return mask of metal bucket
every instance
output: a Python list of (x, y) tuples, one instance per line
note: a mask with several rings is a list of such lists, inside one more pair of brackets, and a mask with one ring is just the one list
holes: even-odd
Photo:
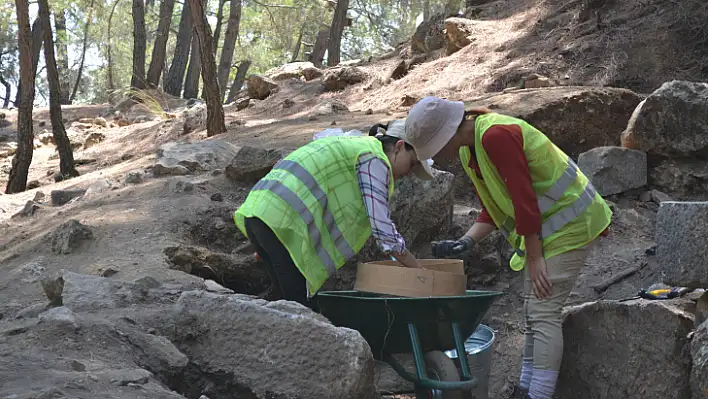
[[(472, 397), (475, 399), (488, 399), (488, 391), (489, 377), (492, 361), (492, 347), (495, 339), (495, 335), (493, 330), (487, 326), (480, 324), (472, 335), (466, 340), (464, 344), (472, 376), (478, 379), (479, 383), (472, 391)], [(459, 363), (457, 360), (457, 351), (454, 349), (445, 352), (447, 356), (454, 360), (459, 368)]]

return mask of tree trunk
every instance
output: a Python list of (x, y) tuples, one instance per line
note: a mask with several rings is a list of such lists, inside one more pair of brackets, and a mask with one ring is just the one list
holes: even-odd
[[(55, 58), (51, 29), (44, 29), (44, 51), (46, 66), (46, 70), (50, 92), (50, 113), (53, 135), (56, 143), (60, 158), (60, 172), (62, 176), (69, 176), (74, 177), (79, 175), (74, 166), (73, 152), (62, 120), (60, 80)], [(39, 0), (39, 13), (43, 26), (50, 26), (50, 14), (48, 0)]]
[(218, 10), (216, 20), (216, 24), (214, 36), (214, 41), (215, 45), (213, 50), (215, 55), (217, 54), (218, 50), (218, 45), (220, 37), (221, 27), (223, 23), (223, 8), (227, 0), (219, 0)]
[(189, 59), (189, 64), (185, 81), (183, 99), (196, 99), (198, 96), (199, 81), (201, 70), (201, 58), (199, 44), (199, 40), (197, 34), (195, 33), (192, 38), (191, 53)]
[(423, 21), (428, 21), (431, 17), (431, 13), (430, 0), (423, 0)]
[[(39, 18), (36, 18), (32, 24), (31, 35), (31, 52), (32, 68), (31, 70), (32, 76), (36, 76), (36, 74), (38, 67), (39, 57), (42, 47), (42, 43), (43, 27), (41, 22)], [(20, 99), (21, 93), (21, 86), (22, 82), (21, 79), (18, 85), (18, 90), (16, 94), (15, 105), (19, 108)]]
[(222, 133), (226, 131), (222, 101), (217, 78), (216, 60), (212, 50), (214, 45), (210, 27), (205, 13), (203, 0), (188, 0), (193, 13), (193, 20), (199, 40), (202, 69), (202, 77), (204, 81), (207, 107), (207, 136), (212, 136)]
[(54, 12), (54, 17), (56, 33), (57, 64), (60, 82), (60, 98), (61, 104), (70, 104), (69, 100), (70, 90), (70, 74), (67, 42), (68, 42), (66, 27), (66, 19), (64, 10), (62, 9)]
[(159, 21), (150, 64), (147, 75), (147, 82), (150, 87), (158, 87), (160, 78), (164, 65), (167, 44), (174, 6), (174, 0), (162, 0), (160, 7)]
[[(94, 0), (92, 0), (89, 6), (88, 17), (86, 23), (84, 27), (84, 32), (82, 52), (79, 66), (76, 81), (73, 90), (69, 99), (69, 102), (73, 102), (77, 93), (81, 78), (84, 66), (85, 58), (88, 45), (88, 35), (93, 13), (94, 4)], [(46, 27), (50, 30), (52, 28)]]
[(317, 35), (316, 40), (311, 53), (309, 61), (313, 63), (317, 68), (322, 67), (325, 52), (327, 51), (327, 47), (329, 39), (329, 28), (326, 28), (319, 31)]
[(19, 96), (17, 128), (18, 145), (17, 150), (12, 160), (12, 165), (6, 189), (6, 194), (18, 193), (26, 190), (27, 179), (33, 154), (33, 135), (32, 114), (35, 91), (35, 78), (33, 67), (31, 33), (29, 22), (29, 2), (25, 0), (15, 0), (18, 29), (18, 41), (20, 72), (21, 92)]
[(349, 5), (349, 0), (338, 0), (333, 17), (332, 23), (330, 29), (330, 35), (327, 48), (327, 63), (328, 67), (337, 66), (340, 62), (341, 41), (344, 28), (345, 29), (347, 12)]
[(225, 34), (218, 71), (218, 83), (221, 95), (221, 101), (223, 101), (231, 68), (236, 43), (239, 33), (241, 14), (241, 0), (231, 0), (230, 5), (230, 11)]
[(181, 15), (176, 43), (173, 59), (169, 69), (167, 83), (164, 88), (164, 91), (174, 96), (179, 97), (182, 91), (182, 87), (191, 44), (193, 27), (189, 3), (185, 0)]
[(9, 107), (11, 92), (11, 86), (9, 82), (7, 82), (0, 74), (0, 84), (2, 84), (5, 88), (5, 96), (3, 104), (3, 108), (7, 108)]
[(115, 90), (115, 83), (113, 73), (112, 50), (112, 19), (115, 12), (116, 7), (121, 0), (115, 0), (112, 6), (109, 16), (107, 26), (107, 51), (108, 73), (108, 88), (112, 95)]
[(458, 0), (448, 0), (445, 5), (445, 15), (457, 14), (459, 11), (460, 1)]
[(251, 64), (251, 60), (243, 60), (239, 65), (237, 71), (236, 76), (229, 91), (229, 95), (226, 103), (230, 103), (237, 100), (236, 96), (240, 91), (245, 81), (248, 70)]
[(133, 51), (133, 71), (131, 81), (131, 89), (142, 89), (146, 88), (145, 73), (146, 41), (145, 14), (144, 0), (132, 0), (133, 31), (134, 42)]
[(290, 62), (296, 62), (299, 55), (300, 49), (302, 45), (302, 41), (305, 27), (305, 22), (303, 22), (302, 26), (301, 26), (295, 46), (293, 50), (293, 54), (291, 58)]

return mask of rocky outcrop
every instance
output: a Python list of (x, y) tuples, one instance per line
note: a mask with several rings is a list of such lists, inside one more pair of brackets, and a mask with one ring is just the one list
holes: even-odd
[[(196, 397), (202, 392), (211, 397), (233, 397), (235, 391), (249, 389), (256, 397), (301, 398), (342, 398), (365, 399), (376, 397), (373, 375), (374, 363), (370, 348), (358, 332), (333, 326), (305, 307), (292, 303), (283, 306), (237, 296), (220, 295), (204, 292), (185, 292), (175, 305), (174, 322), (181, 327), (174, 331), (173, 342), (189, 357), (192, 368), (189, 378), (200, 377), (197, 381), (186, 381), (190, 387), (187, 396)], [(336, 375), (336, 383), (331, 379)]]
[(210, 140), (190, 143), (180, 143), (172, 142), (160, 146), (157, 152), (157, 159), (155, 164), (152, 169), (152, 173), (156, 176), (181, 175), (198, 172), (209, 171), (216, 169), (222, 169), (233, 159), (238, 149), (228, 142), (220, 140)]
[(708, 83), (691, 82), (674, 80), (665, 83), (637, 106), (622, 136), (623, 146), (644, 151), (652, 155), (671, 156), (690, 156), (705, 153), (708, 148)]
[(367, 80), (369, 76), (365, 71), (357, 67), (340, 67), (327, 70), (324, 75), (322, 82), (325, 88), (329, 91), (337, 91), (342, 90), (351, 85), (361, 83)]
[(282, 153), (278, 150), (245, 146), (240, 148), (229, 164), (225, 169), (225, 173), (226, 177), (233, 181), (254, 184), (259, 180), (265, 176), (282, 157)]
[(182, 134), (187, 134), (192, 132), (201, 130), (206, 129), (207, 109), (206, 104), (196, 104), (182, 112)]
[(649, 181), (650, 185), (670, 194), (677, 199), (684, 200), (705, 200), (708, 189), (708, 163), (699, 159), (662, 159), (650, 163), (649, 172)]
[[(448, 16), (442, 14), (438, 14), (420, 23), (417, 27), (411, 39), (411, 50), (412, 54), (428, 54), (437, 50), (442, 49), (445, 45), (445, 32), (444, 34), (445, 25), (444, 21)], [(449, 15), (450, 18), (455, 15)]]
[(594, 302), (566, 309), (563, 322), (564, 352), (556, 395), (563, 398), (585, 399), (608, 398), (649, 399), (690, 398), (691, 345), (688, 335), (694, 328), (692, 316), (676, 307), (671, 302), (638, 300), (627, 302), (606, 301)]
[(708, 287), (708, 265), (705, 261), (708, 257), (708, 249), (703, 238), (708, 235), (708, 202), (675, 202), (669, 201), (661, 203), (657, 216), (656, 229), (657, 258), (661, 268), (665, 283), (674, 286), (683, 286), (695, 288)]
[(580, 169), (588, 178), (602, 196), (618, 194), (637, 188), (645, 186), (647, 182), (647, 160), (645, 152), (618, 147), (607, 146), (593, 149), (580, 155), (578, 159), (578, 165)]
[(311, 112), (310, 111), (310, 116), (322, 116), (338, 114), (342, 114), (349, 113), (350, 111), (346, 104), (343, 101), (334, 99), (325, 100), (313, 108)]
[(278, 84), (271, 79), (257, 74), (249, 75), (247, 80), (247, 84), (248, 96), (252, 99), (263, 100), (278, 90)]
[(91, 228), (82, 224), (78, 221), (73, 219), (64, 223), (55, 229), (51, 234), (51, 250), (56, 254), (68, 254), (81, 245), (85, 241), (93, 239), (93, 233)]

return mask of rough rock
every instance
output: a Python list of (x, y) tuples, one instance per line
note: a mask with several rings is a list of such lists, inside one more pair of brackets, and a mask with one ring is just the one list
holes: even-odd
[(426, 181), (415, 178), (411, 176), (403, 178), (396, 182), (393, 199), (390, 204), (393, 219), (399, 232), (405, 237), (408, 246), (413, 246), (415, 242), (436, 239), (440, 230), (449, 226), (452, 217), (453, 205), (452, 189), (454, 176), (450, 173), (433, 169), (434, 180)]
[(4, 158), (13, 156), (16, 152), (17, 148), (17, 143), (12, 142), (10, 143), (0, 143), (0, 158)]
[(649, 181), (652, 186), (660, 190), (671, 194), (675, 199), (686, 200), (704, 200), (708, 191), (708, 163), (699, 159), (665, 159), (650, 164), (649, 173)]
[[(564, 398), (585, 399), (608, 398), (647, 399), (690, 398), (689, 383), (691, 371), (690, 341), (687, 336), (694, 328), (692, 316), (674, 306), (672, 302), (639, 300), (627, 302), (604, 301), (588, 303), (575, 307), (565, 309), (563, 323), (564, 351), (556, 396)], [(634, 373), (639, 373), (640, 378), (635, 378)]]
[(445, 46), (445, 35), (444, 31), (445, 27), (445, 21), (448, 17), (452, 17), (456, 15), (450, 15), (438, 14), (425, 21), (421, 22), (417, 27), (411, 39), (411, 50), (412, 54), (426, 54), (441, 49)]
[(476, 22), (472, 20), (464, 18), (453, 17), (444, 20), (445, 38), (447, 53), (449, 56), (470, 44), (476, 39)]
[[(181, 327), (174, 330), (172, 340), (181, 351), (189, 356), (192, 371), (183, 382), (187, 389), (184, 396), (234, 397), (237, 391), (248, 392), (254, 397), (274, 397), (286, 399), (303, 398), (345, 398), (360, 399), (377, 397), (373, 380), (374, 362), (369, 346), (357, 331), (333, 326), (300, 305), (293, 305), (302, 309), (296, 312), (264, 306), (267, 302), (234, 295), (219, 295), (206, 292), (184, 292), (175, 306), (174, 322)], [(194, 376), (199, 376), (198, 381), (190, 381)], [(332, 383), (332, 376), (336, 376), (336, 384)]]
[(705, 260), (708, 259), (708, 249), (703, 238), (708, 236), (708, 202), (679, 202), (669, 201), (661, 203), (657, 216), (656, 227), (657, 259), (663, 274), (664, 283), (674, 286), (683, 286), (695, 288), (701, 288), (708, 287), (708, 265)]
[(278, 90), (278, 84), (274, 81), (266, 77), (257, 74), (253, 74), (248, 77), (247, 82), (248, 96), (252, 99), (263, 100)]
[(207, 109), (205, 104), (199, 104), (187, 109), (182, 112), (182, 117), (183, 121), (182, 126), (182, 133), (187, 134), (196, 131), (202, 130), (206, 128)]
[(623, 146), (630, 148), (639, 149), (652, 155), (675, 156), (691, 156), (697, 154), (703, 154), (708, 148), (708, 83), (701, 83), (675, 80), (665, 83), (639, 104), (633, 113), (625, 131), (622, 135)]
[(312, 116), (320, 116), (349, 113), (350, 111), (346, 104), (342, 100), (330, 99), (322, 102), (315, 107), (313, 109), (310, 114)]
[(323, 75), (321, 70), (315, 67), (313, 63), (309, 62), (295, 62), (293, 63), (289, 63), (277, 68), (267, 71), (265, 75), (275, 81), (278, 81), (290, 79), (298, 79), (302, 76), (307, 82)]
[[(376, 361), (375, 372), (375, 381), (378, 391), (382, 394), (390, 394), (414, 392), (415, 388), (413, 383), (408, 381), (403, 378), (388, 364), (382, 361)], [(397, 361), (411, 373), (415, 375), (415, 364), (412, 355), (394, 355)]]
[(596, 148), (581, 154), (578, 159), (578, 165), (580, 169), (591, 181), (594, 186), (602, 196), (614, 195), (647, 185), (647, 158), (644, 152), (620, 147), (606, 146)]
[(394, 68), (389, 75), (389, 79), (392, 80), (396, 80), (401, 78), (407, 75), (408, 71), (408, 64), (405, 60), (401, 60)]
[(161, 381), (172, 381), (180, 375), (187, 365), (189, 359), (164, 338), (146, 334), (130, 323), (108, 321), (105, 317), (95, 318), (73, 312), (65, 307), (56, 307), (40, 314), (38, 322), (22, 320), (2, 327), (0, 344), (0, 398), (120, 398), (173, 399), (185, 398), (165, 386)]
[(41, 282), (42, 288), (45, 294), (50, 301), (50, 303), (59, 306), (63, 303), (62, 296), (64, 285), (63, 272), (58, 274), (49, 276), (45, 276), (40, 280)]
[(703, 322), (696, 331), (693, 337), (691, 345), (691, 355), (693, 362), (691, 376), (691, 386), (693, 398), (699, 398), (708, 396), (708, 322)]
[(33, 201), (32, 200), (28, 201), (27, 201), (23, 208), (18, 212), (11, 217), (12, 218), (17, 218), (33, 216), (36, 212), (36, 211), (40, 209), (40, 206)]
[(103, 127), (107, 127), (107, 122), (105, 118), (101, 117), (97, 117), (93, 119), (93, 124), (96, 125)]
[(240, 293), (255, 295), (264, 291), (269, 287), (269, 279), (265, 269), (255, 258), (252, 254), (239, 255), (216, 252), (201, 247), (180, 245), (173, 247), (167, 247), (163, 251), (171, 268), (204, 278), (213, 280)]
[(367, 80), (369, 76), (365, 71), (357, 67), (339, 67), (337, 68), (329, 69), (324, 73), (322, 82), (325, 88), (329, 91), (337, 91), (342, 90), (351, 85), (361, 83)]
[(64, 205), (68, 203), (73, 199), (78, 198), (82, 196), (86, 193), (87, 189), (70, 189), (68, 190), (54, 190), (50, 192), (51, 202), (53, 206), (60, 206)]
[(130, 171), (126, 176), (124, 180), (125, 184), (139, 184), (143, 182), (144, 178), (144, 173), (140, 170), (133, 170), (135, 171)]
[(236, 107), (236, 110), (239, 111), (243, 110), (249, 107), (250, 97), (243, 97), (238, 99), (234, 102)]
[(72, 219), (62, 224), (53, 231), (51, 235), (51, 250), (56, 254), (69, 254), (87, 240), (93, 239), (93, 235), (92, 231), (89, 227), (82, 224), (78, 221)]
[(237, 148), (227, 142), (220, 140), (209, 140), (190, 143), (179, 143), (173, 142), (162, 145), (157, 152), (157, 159), (152, 171), (155, 176), (180, 175), (223, 168), (231, 161), (236, 154)]
[(225, 174), (227, 178), (233, 181), (253, 184), (266, 175), (283, 156), (281, 150), (259, 148), (255, 147), (245, 146), (240, 148), (229, 164), (225, 167)]
[(580, 154), (596, 147), (617, 145), (633, 111), (641, 99), (637, 94), (629, 90), (613, 88), (565, 87), (526, 89), (492, 95), (480, 100), (473, 101), (469, 106), (486, 106), (497, 112), (521, 118), (540, 130), (560, 148), (574, 159)]
[(640, 195), (640, 200), (644, 202), (653, 202), (657, 204), (668, 201), (672, 201), (672, 198), (668, 195), (658, 190), (652, 190), (644, 192)]
[(554, 85), (552, 80), (546, 77), (538, 75), (532, 75), (524, 80), (524, 88), (527, 89), (537, 88), (550, 87)]
[(33, 201), (38, 203), (43, 202), (45, 198), (45, 194), (43, 192), (39, 191), (37, 191), (34, 196), (33, 199)]
[(99, 179), (91, 184), (87, 189), (85, 196), (88, 197), (94, 196), (111, 190), (112, 186), (111, 182), (105, 179)]
[(37, 180), (32, 180), (27, 183), (27, 190), (31, 190), (37, 188), (41, 186), (41, 183)]
[(53, 133), (50, 132), (46, 130), (45, 130), (39, 134), (38, 138), (41, 143), (45, 145), (56, 145), (56, 144)]

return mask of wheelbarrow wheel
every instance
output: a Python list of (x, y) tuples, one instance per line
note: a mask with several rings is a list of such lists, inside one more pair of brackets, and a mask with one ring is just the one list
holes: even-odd
[[(460, 380), (459, 372), (454, 362), (444, 353), (440, 351), (431, 351), (426, 353), (424, 357), (427, 377), (433, 380), (455, 382)], [(464, 399), (462, 390), (433, 390), (416, 385), (415, 389), (416, 399)]]

